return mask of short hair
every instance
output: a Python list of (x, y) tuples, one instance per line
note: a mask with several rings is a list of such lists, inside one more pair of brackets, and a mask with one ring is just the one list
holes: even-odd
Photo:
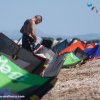
[(43, 20), (41, 15), (36, 15), (35, 18), (36, 18), (40, 17), (41, 19), (41, 23), (42, 21)]

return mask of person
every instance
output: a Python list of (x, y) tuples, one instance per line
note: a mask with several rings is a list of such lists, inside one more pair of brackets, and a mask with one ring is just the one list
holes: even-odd
[(35, 43), (37, 40), (37, 36), (36, 38), (34, 26), (42, 22), (42, 16), (40, 15), (36, 15), (36, 16), (30, 19), (27, 19), (24, 23), (24, 24), (20, 30), (20, 31), (22, 34), (22, 47), (30, 51), (33, 51), (34, 49)]

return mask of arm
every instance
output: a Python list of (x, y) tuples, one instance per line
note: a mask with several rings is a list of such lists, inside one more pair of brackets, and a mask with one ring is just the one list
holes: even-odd
[(37, 38), (35, 34), (34, 30), (32, 30), (31, 35), (35, 42), (36, 42)]
[(31, 35), (35, 42), (36, 42), (37, 38), (35, 34), (35, 30), (34, 29), (35, 23), (33, 22), (31, 22)]

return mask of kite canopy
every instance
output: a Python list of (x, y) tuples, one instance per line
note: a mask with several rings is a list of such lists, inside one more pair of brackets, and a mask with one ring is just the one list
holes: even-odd
[(55, 53), (57, 52), (58, 53), (62, 50), (67, 47), (68, 43), (67, 39), (65, 39), (65, 40), (55, 45), (52, 49)]
[(0, 52), (2, 52), (2, 53), (7, 55), (7, 57), (8, 55), (10, 59), (14, 59), (12, 60), (14, 61), (19, 65), (21, 66), (23, 62), (24, 64), (24, 68), (28, 67), (29, 65), (29, 70), (31, 67), (31, 71), (34, 72), (35, 70), (35, 73), (37, 69), (38, 71), (41, 65), (42, 67), (43, 63), (44, 65), (45, 59), (39, 57), (30, 52), (25, 49), (21, 47), (21, 48), (15, 43), (10, 39), (2, 33), (0, 33)]
[(92, 57), (90, 58), (95, 58), (96, 59), (100, 58), (100, 44), (97, 45), (93, 48), (88, 48), (84, 50), (84, 51), (90, 55)]
[(67, 67), (65, 68), (76, 65), (77, 64), (81, 61), (80, 58), (79, 58), (73, 53), (72, 52), (64, 54), (65, 58), (64, 56), (64, 62), (63, 66), (64, 68)]
[(81, 48), (79, 49), (84, 50), (85, 48), (85, 46), (83, 42), (79, 41), (77, 42), (76, 42), (70, 45), (61, 51), (60, 50), (59, 55), (61, 55), (68, 52), (71, 52), (77, 48)]
[(98, 10), (96, 6), (93, 6), (95, 5), (90, 2), (88, 2), (87, 5), (91, 10), (92, 11), (96, 11), (94, 12), (98, 13)]
[(91, 2), (88, 2), (87, 5), (88, 7), (92, 7), (93, 6)]
[[(38, 96), (40, 98), (50, 90), (53, 86), (52, 81), (55, 80), (55, 77), (42, 77), (42, 76), (30, 73), (27, 71), (21, 68), (10, 60), (5, 56), (4, 55), (0, 55), (0, 80), (1, 78), (0, 86), (0, 90), (3, 89), (10, 89), (12, 92), (11, 93), (13, 92), (18, 94), (20, 95), (24, 95), (26, 99), (24, 100), (30, 100), (27, 98), (29, 98), (34, 95)], [(9, 96), (9, 93), (8, 94)]]

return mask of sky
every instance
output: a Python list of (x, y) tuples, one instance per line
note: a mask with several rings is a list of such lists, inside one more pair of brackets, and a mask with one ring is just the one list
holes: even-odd
[[(15, 31), (15, 30), (19, 31), (25, 20), (32, 17), (36, 15), (42, 15), (43, 19), (43, 22), (35, 27), (38, 31), (39, 29), (40, 34), (44, 33), (47, 35), (45, 36), (52, 35), (61, 35), (65, 36), (79, 34), (98, 33), (100, 34), (100, 0), (0, 0), (0, 31)], [(91, 11), (89, 7), (87, 6), (87, 2), (92, 2), (94, 6), (95, 5), (99, 12), (97, 14), (95, 11)], [(37, 32), (36, 34), (38, 34)]]

